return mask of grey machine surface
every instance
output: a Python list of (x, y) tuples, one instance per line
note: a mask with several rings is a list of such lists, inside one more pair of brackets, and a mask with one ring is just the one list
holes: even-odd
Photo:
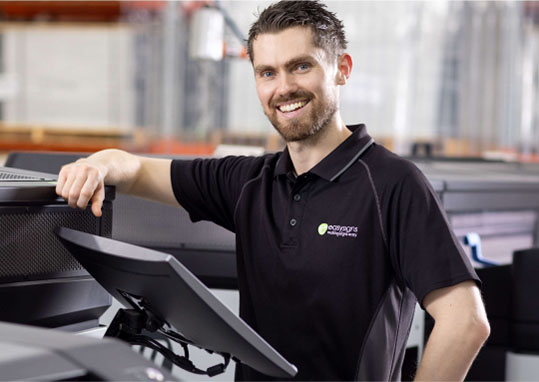
[(510, 210), (524, 208), (539, 208), (539, 167), (517, 163), (487, 162), (418, 161), (417, 165), (425, 174), (431, 182), (441, 182), (437, 189), (441, 193), (444, 209), (449, 212), (486, 210)]
[[(242, 320), (231, 311), (212, 294), (193, 274), (171, 255), (129, 244), (66, 228), (59, 228), (58, 234), (64, 244), (73, 255), (106, 290), (126, 307), (131, 307), (133, 312), (143, 314), (145, 323), (150, 319), (158, 324), (151, 325), (163, 334), (181, 339), (198, 347), (229, 356), (267, 375), (284, 378), (294, 377), (298, 370), (285, 359)], [(179, 331), (180, 337), (174, 330)]]
[(481, 243), (485, 256), (501, 264), (510, 264), (513, 251), (539, 245), (539, 166), (512, 162), (429, 160), (416, 160), (416, 164), (422, 170), (433, 185), (440, 198), (442, 207), (446, 212), (452, 227), (458, 238), (462, 240), (468, 234), (472, 232), (477, 233), (481, 238)]
[(97, 339), (54, 330), (0, 322), (0, 381), (155, 381), (159, 382), (177, 380), (165, 371), (160, 369), (154, 364), (135, 352), (126, 345), (115, 339)]

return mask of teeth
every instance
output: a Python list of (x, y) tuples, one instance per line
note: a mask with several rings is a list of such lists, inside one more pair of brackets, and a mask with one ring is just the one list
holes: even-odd
[(292, 103), (293, 104), (283, 105), (278, 108), (283, 112), (290, 112), (298, 109), (304, 106), (307, 102), (303, 101), (300, 102)]

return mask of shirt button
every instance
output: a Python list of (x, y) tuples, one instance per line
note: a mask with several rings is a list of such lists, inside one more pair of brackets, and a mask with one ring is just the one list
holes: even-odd
[(301, 196), (299, 194), (295, 194), (293, 197), (293, 198), (296, 202), (301, 200)]
[(290, 224), (293, 228), (297, 223), (296, 219), (292, 218), (289, 223), (290, 223)]

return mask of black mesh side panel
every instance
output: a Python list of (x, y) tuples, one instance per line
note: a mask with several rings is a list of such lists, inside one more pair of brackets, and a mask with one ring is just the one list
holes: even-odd
[(111, 203), (107, 202), (105, 202), (102, 209), (101, 228), (101, 230), (100, 235), (109, 238), (111, 238), (112, 234), (112, 226), (113, 222), (112, 215), (112, 207)]
[[(0, 207), (0, 282), (31, 280), (41, 279), (51, 277), (70, 276), (82, 274), (87, 274), (80, 264), (75, 260), (60, 242), (54, 232), (55, 228), (62, 226), (94, 234), (99, 233), (99, 221), (88, 211), (82, 211), (62, 206), (50, 207)], [(111, 217), (110, 211), (102, 218), (110, 226)]]

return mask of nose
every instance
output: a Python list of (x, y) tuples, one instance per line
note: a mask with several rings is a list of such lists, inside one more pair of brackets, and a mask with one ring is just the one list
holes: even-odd
[(285, 73), (279, 76), (279, 81), (277, 91), (278, 95), (281, 96), (289, 94), (297, 90), (297, 84), (293, 74), (289, 73)]

